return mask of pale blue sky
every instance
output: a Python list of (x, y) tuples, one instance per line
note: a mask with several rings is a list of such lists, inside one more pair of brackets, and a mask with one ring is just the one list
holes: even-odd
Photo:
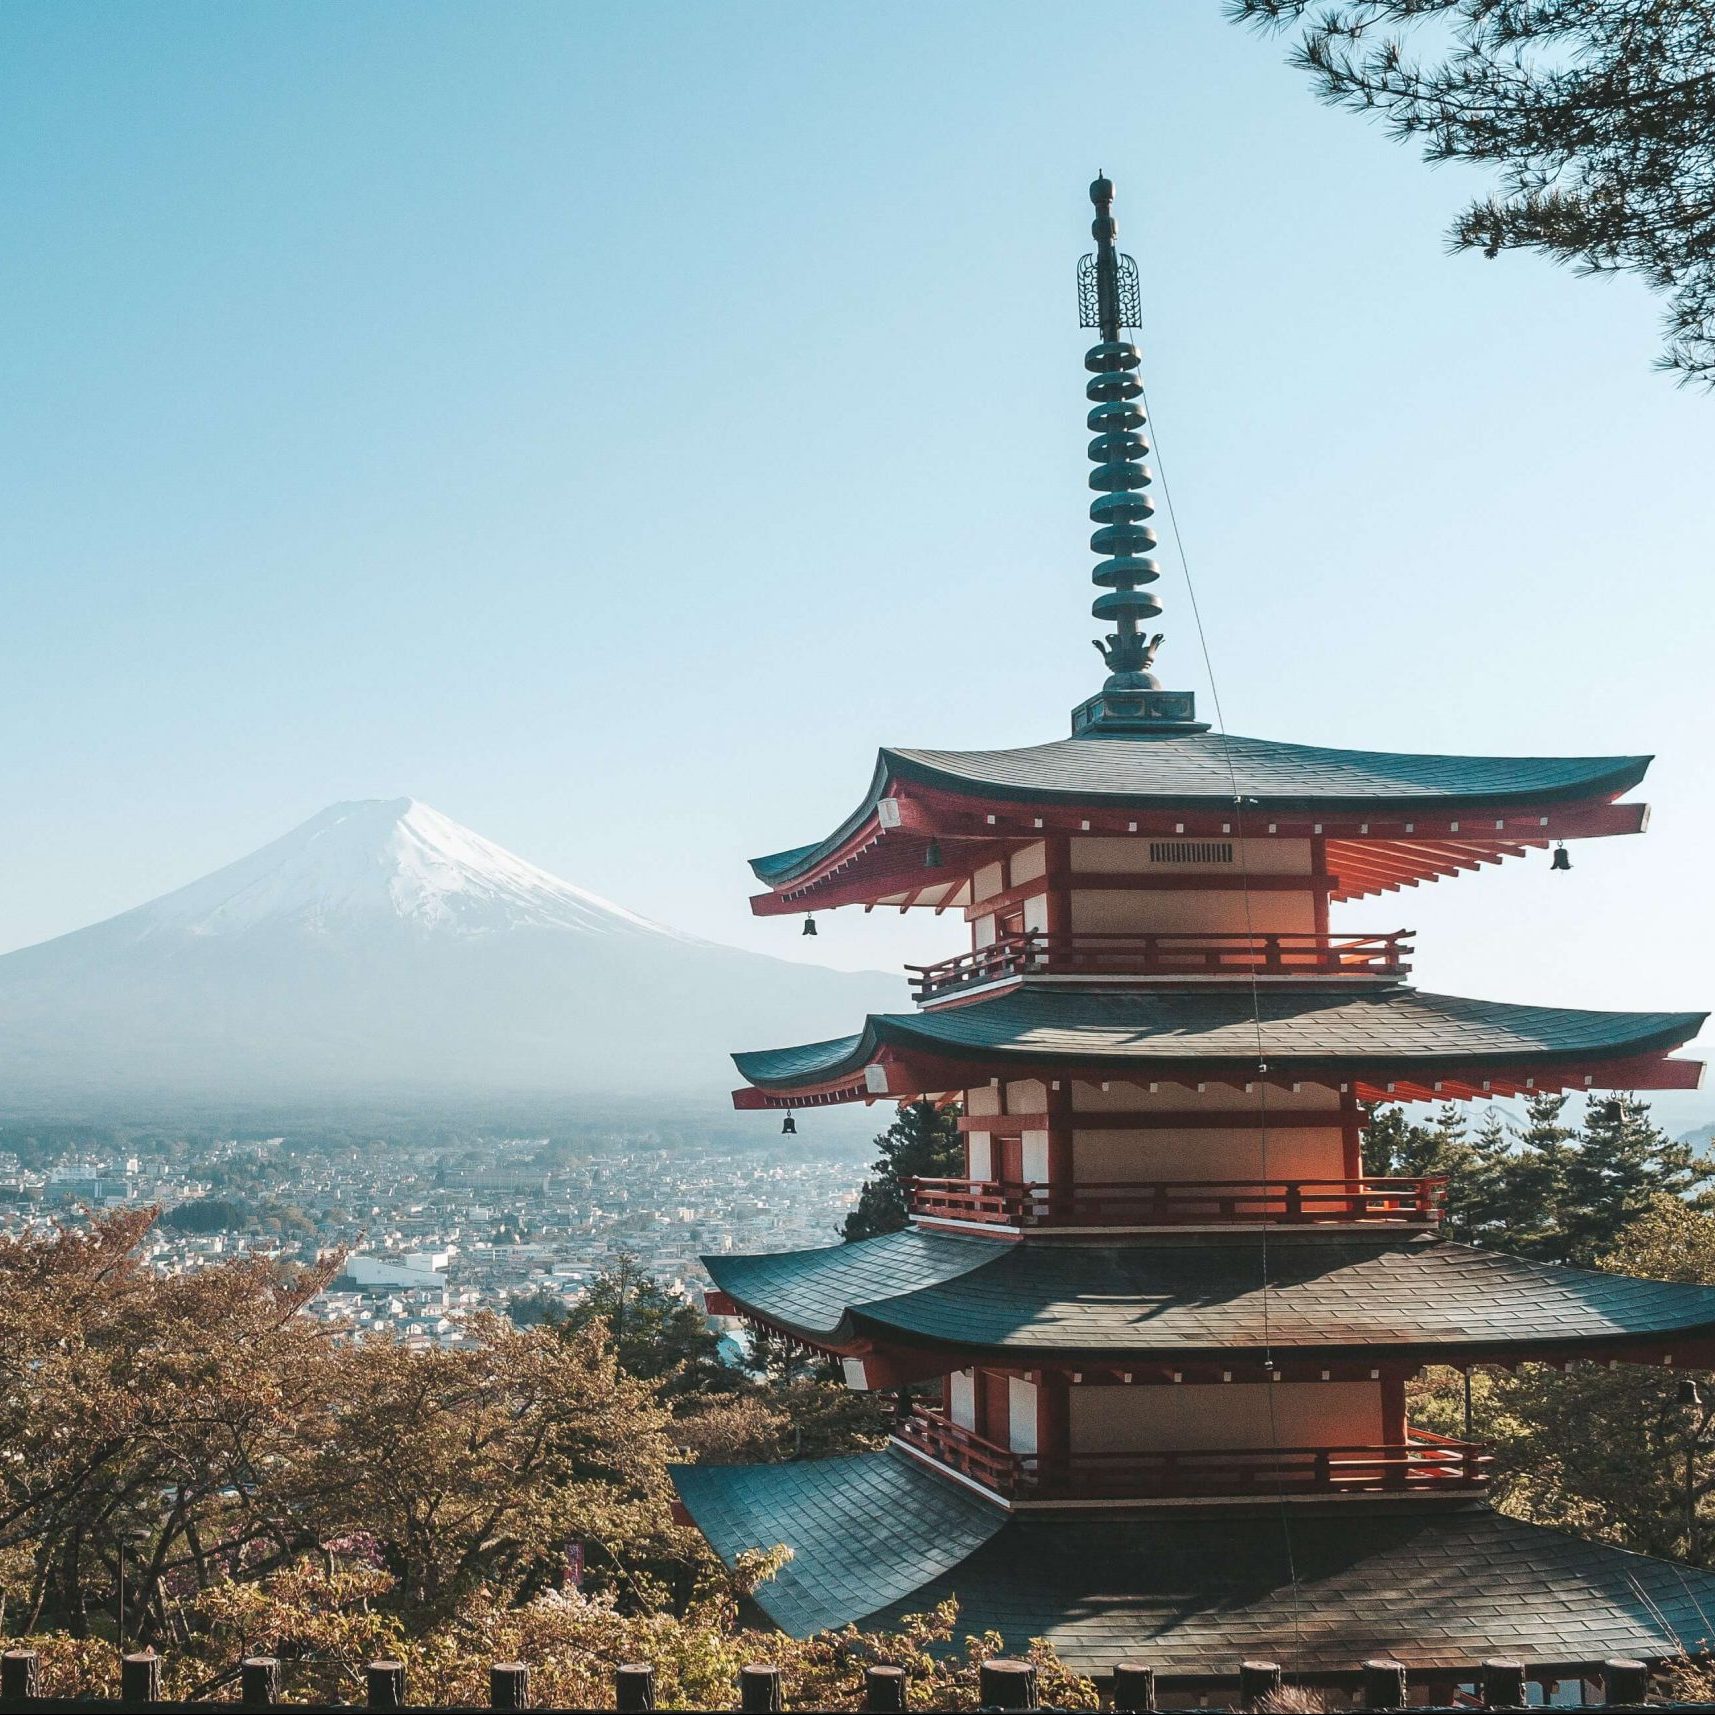
[[(1360, 120), (1320, 108), (1282, 48), (1225, 23), (1217, 0), (1146, 0), (1098, 10), (1016, 3), (712, 4), (10, 3), (1, 9), (0, 552), (9, 620), (0, 639), (0, 948), (68, 930), (200, 875), (342, 797), (414, 795), (579, 883), (705, 935), (789, 954), (879, 966), (945, 944), (951, 924), (839, 914), (816, 943), (747, 914), (744, 856), (821, 835), (861, 793), (876, 743), (1009, 744), (1054, 737), (1094, 683), (1074, 261), (1088, 243), (1087, 182), (1098, 165), (1117, 179), (1122, 240), (1144, 270), (1150, 395), (1232, 730), (1322, 743), (1525, 752), (1657, 751), (1650, 838), (1581, 848), (1570, 878), (1537, 862), (1348, 909), (1352, 927), (1419, 927), (1425, 982), (1521, 999), (1675, 1007), (1711, 1003), (1710, 500), (1715, 404), (1652, 373), (1656, 306), (1630, 283), (1582, 282), (1528, 259), (1445, 258), (1440, 233), (1477, 178), (1428, 168)], [(1178, 565), (1165, 582), (1166, 680), (1204, 689)]]

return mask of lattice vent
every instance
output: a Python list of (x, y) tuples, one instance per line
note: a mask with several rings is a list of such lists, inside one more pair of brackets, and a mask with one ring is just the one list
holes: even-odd
[(1229, 841), (1151, 841), (1149, 851), (1150, 862), (1162, 864), (1231, 864), (1234, 860), (1234, 844)]

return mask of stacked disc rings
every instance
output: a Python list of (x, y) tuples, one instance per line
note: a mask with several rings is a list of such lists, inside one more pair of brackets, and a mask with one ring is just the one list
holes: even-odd
[(1154, 477), (1144, 461), (1151, 449), (1141, 432), (1146, 419), (1138, 402), (1143, 388), (1136, 373), (1141, 361), (1136, 345), (1123, 341), (1103, 341), (1086, 352), (1085, 368), (1092, 373), (1085, 392), (1093, 404), (1086, 421), (1094, 436), (1087, 449), (1094, 466), (1088, 484), (1097, 494), (1089, 514), (1098, 527), (1090, 537), (1091, 550), (1104, 556), (1093, 569), (1093, 582), (1106, 590), (1091, 607), (1095, 618), (1118, 623), (1123, 634), (1132, 630), (1135, 622), (1155, 617), (1163, 611), (1159, 599), (1141, 586), (1156, 582), (1160, 569), (1148, 555), (1159, 543), (1145, 521), (1153, 516), (1154, 505), (1145, 492)]

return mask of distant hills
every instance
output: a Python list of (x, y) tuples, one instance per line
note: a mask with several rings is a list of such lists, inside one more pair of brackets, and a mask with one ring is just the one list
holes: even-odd
[(655, 923), (541, 870), (422, 803), (400, 799), (339, 803), (241, 860), (125, 914), (0, 958), (0, 1103), (11, 1109), (93, 1100), (285, 1100), (306, 1103), (605, 1097), (644, 1107), (656, 1102), (718, 1105), (736, 1080), (728, 1051), (850, 1033), (866, 1012), (902, 1005), (904, 981), (878, 973), (840, 973), (712, 944)]

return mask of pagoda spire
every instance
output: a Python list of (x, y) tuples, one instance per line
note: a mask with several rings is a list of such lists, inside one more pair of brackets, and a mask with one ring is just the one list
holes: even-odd
[(1159, 578), (1159, 567), (1149, 555), (1158, 542), (1148, 524), (1155, 507), (1146, 491), (1154, 479), (1147, 458), (1139, 349), (1121, 334), (1142, 322), (1139, 282), (1135, 260), (1117, 250), (1112, 181), (1100, 173), (1090, 187), (1096, 252), (1081, 259), (1078, 273), (1081, 325), (1099, 330), (1100, 340), (1086, 352), (1089, 446), (1093, 532), (1089, 545), (1100, 557), (1091, 577), (1100, 590), (1091, 614), (1115, 628), (1095, 645), (1110, 671), (1100, 694), (1073, 711), (1073, 733), (1196, 729), (1191, 694), (1165, 691), (1150, 669), (1163, 636), (1145, 634), (1142, 622), (1159, 616), (1163, 605), (1149, 586)]

